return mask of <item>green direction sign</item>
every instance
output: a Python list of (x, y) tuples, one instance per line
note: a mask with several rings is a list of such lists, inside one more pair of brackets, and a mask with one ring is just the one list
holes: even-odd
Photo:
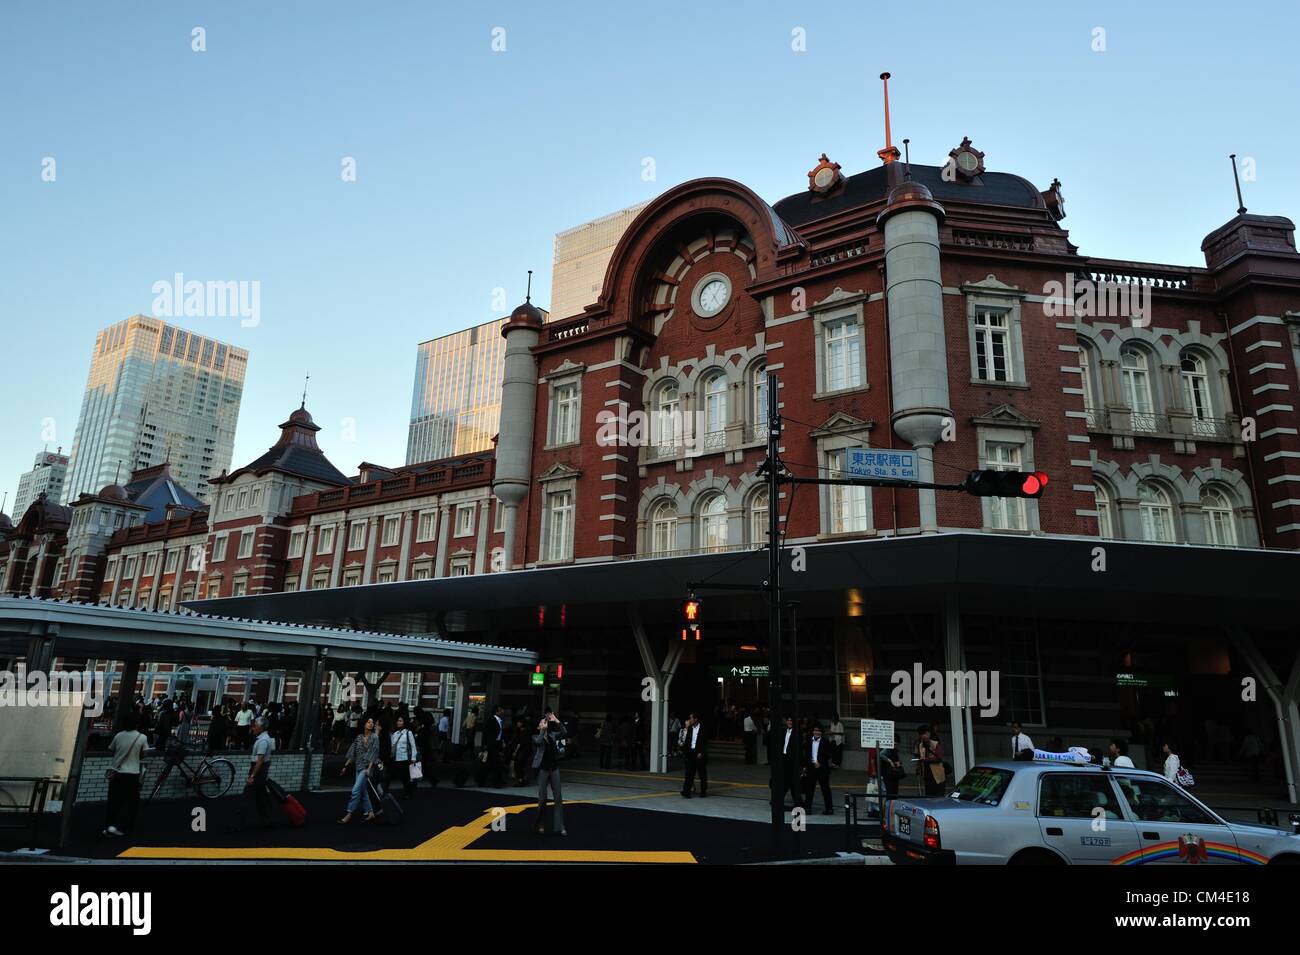
[(765, 664), (757, 665), (710, 665), (709, 670), (711, 676), (741, 678), (769, 678), (769, 666)]
[(546, 673), (534, 672), (531, 675), (531, 685), (535, 686), (539, 686), (544, 684), (546, 676)]
[(1116, 673), (1116, 685), (1122, 687), (1154, 688), (1171, 690), (1176, 688), (1175, 676), (1168, 674), (1145, 674), (1129, 672)]

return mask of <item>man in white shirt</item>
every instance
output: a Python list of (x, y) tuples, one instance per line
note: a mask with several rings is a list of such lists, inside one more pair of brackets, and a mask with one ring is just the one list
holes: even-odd
[(234, 822), (230, 829), (235, 832), (242, 831), (250, 808), (264, 825), (270, 826), (273, 822), (273, 809), (267, 783), (274, 742), (267, 731), (268, 721), (266, 717), (257, 717), (252, 724), (255, 735), (250, 755), (251, 761), (248, 775)]
[(802, 805), (802, 795), (800, 791), (799, 782), (803, 767), (801, 757), (801, 741), (794, 726), (793, 717), (786, 715), (782, 735), (782, 756), (784, 792), (789, 792), (793, 798), (793, 804), (797, 807)]
[(1032, 740), (1022, 732), (1021, 724), (1017, 721), (1013, 721), (1011, 725), (1012, 734), (1011, 741), (1011, 759), (1016, 760), (1032, 760), (1034, 748)]
[(1135, 768), (1133, 761), (1127, 754), (1127, 744), (1118, 738), (1112, 738), (1108, 748), (1109, 756), (1103, 760), (1104, 765), (1114, 768)]
[(824, 816), (833, 814), (830, 782), (832, 746), (829, 740), (824, 738), (820, 724), (814, 724), (811, 738), (808, 744), (808, 754), (804, 769), (804, 804), (806, 808), (811, 806), (814, 787), (819, 785), (822, 793), (824, 805)]
[(746, 710), (743, 722), (745, 764), (755, 764), (757, 760), (757, 728), (751, 712)]
[(702, 727), (698, 715), (692, 711), (689, 715), (683, 730), (683, 752), (685, 776), (682, 794), (685, 798), (691, 798), (697, 772), (700, 780), (700, 798), (707, 797), (707, 737), (702, 732)]

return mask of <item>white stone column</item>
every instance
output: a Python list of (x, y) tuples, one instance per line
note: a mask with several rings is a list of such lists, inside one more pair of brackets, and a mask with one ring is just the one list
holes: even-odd
[(367, 539), (365, 560), (362, 579), (363, 584), (373, 583), (373, 573), (380, 520), (378, 516), (371, 516), (367, 522)]
[(490, 508), (488, 500), (483, 500), (476, 503), (477, 538), (473, 569), (473, 573), (478, 574), (487, 572), (487, 539), (490, 520)]
[(440, 578), (446, 575), (446, 560), (449, 543), (452, 506), (440, 506), (438, 538), (436, 564), (433, 577)]
[(343, 562), (346, 552), (346, 547), (350, 524), (345, 511), (337, 526), (334, 552), (329, 581), (329, 586), (334, 589), (339, 586)]
[(396, 580), (404, 581), (408, 578), (411, 541), (413, 534), (413, 528), (418, 518), (414, 517), (414, 512), (408, 510), (403, 513), (401, 531), (401, 546), (399, 558), (399, 565)]

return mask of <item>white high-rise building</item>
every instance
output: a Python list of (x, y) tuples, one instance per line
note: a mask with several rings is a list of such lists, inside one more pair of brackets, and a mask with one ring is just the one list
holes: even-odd
[(56, 452), (44, 451), (36, 455), (33, 469), (23, 474), (20, 478), (12, 512), (15, 524), (20, 521), (29, 506), (43, 493), (55, 504), (61, 501), (65, 479), (68, 469), (69, 457), (62, 454), (60, 449)]
[(166, 323), (155, 317), (136, 315), (98, 332), (71, 455), (63, 502), (74, 503), (80, 493), (96, 493), (105, 486), (124, 480), (135, 470), (169, 461), (172, 477), (206, 503), (209, 494), (208, 479), (229, 468), (249, 352)]
[(581, 314), (586, 305), (594, 303), (599, 295), (607, 266), (617, 244), (628, 227), (647, 204), (643, 202), (560, 232), (555, 235), (550, 319), (558, 321)]

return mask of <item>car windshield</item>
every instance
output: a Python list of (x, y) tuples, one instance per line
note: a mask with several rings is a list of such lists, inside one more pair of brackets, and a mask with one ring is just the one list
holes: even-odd
[(977, 766), (970, 770), (957, 785), (952, 796), (961, 801), (977, 802), (995, 806), (1000, 802), (1013, 775), (1013, 771), (983, 766)]

